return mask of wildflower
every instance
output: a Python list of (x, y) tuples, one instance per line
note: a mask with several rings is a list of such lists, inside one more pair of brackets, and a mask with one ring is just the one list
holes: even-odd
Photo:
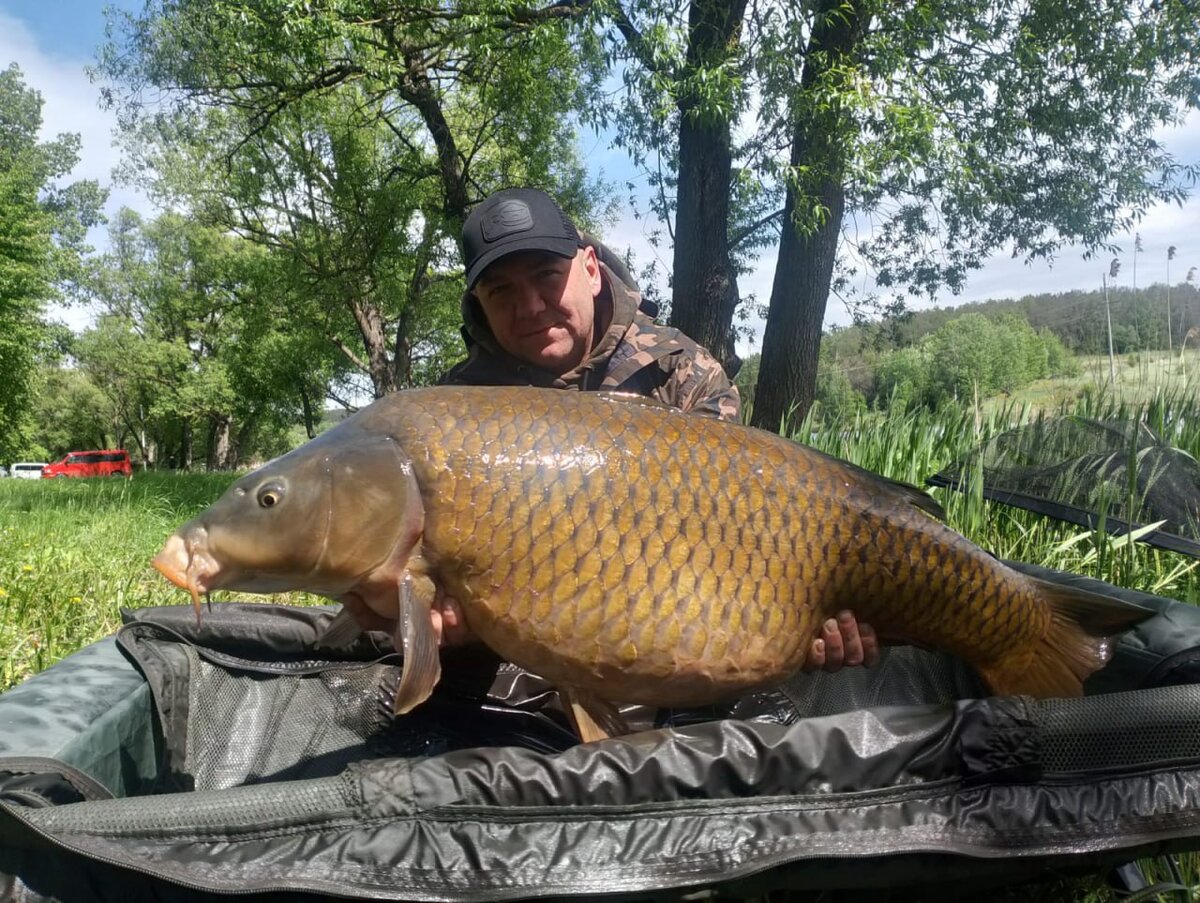
[(25, 573), (31, 573), (34, 569), (32, 565), (23, 565), (21, 570)]
[(73, 596), (69, 599), (71, 603), (79, 603), (82, 601), (82, 597), (78, 596)]
[(2, 598), (8, 595), (8, 592), (2, 587), (0, 587), (0, 598)]

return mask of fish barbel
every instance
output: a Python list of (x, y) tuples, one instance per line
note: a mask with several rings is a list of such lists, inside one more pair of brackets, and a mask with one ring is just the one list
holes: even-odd
[(955, 654), (976, 668), (995, 694), (1080, 695), (1082, 680), (1108, 659), (1110, 637), (1147, 617), (1148, 611), (1111, 598), (1035, 579), (1011, 569), (940, 522), (941, 509), (929, 495), (767, 432), (693, 415), (635, 397), (526, 388), (442, 387), (401, 392), (377, 401), (305, 445), (238, 480), (217, 502), (170, 537), (153, 564), (174, 583), (198, 595), (219, 588), (256, 592), (301, 590), (357, 601), (396, 623), (396, 643), (405, 657), (395, 710), (408, 711), (429, 696), (441, 673), (431, 611), (439, 592), (458, 600), (468, 628), (502, 657), (557, 684), (587, 738), (619, 730), (613, 703), (699, 706), (779, 683), (801, 668), (818, 624), (847, 607), (891, 641), (907, 641)]

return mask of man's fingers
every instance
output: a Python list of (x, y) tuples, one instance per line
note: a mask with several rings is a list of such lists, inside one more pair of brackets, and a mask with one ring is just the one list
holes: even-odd
[(858, 627), (863, 653), (863, 664), (868, 667), (876, 665), (880, 659), (881, 645), (875, 630), (869, 624), (861, 623)]
[(432, 610), (436, 613), (439, 622), (439, 635), (442, 645), (461, 645), (475, 639), (474, 635), (467, 626), (461, 608), (455, 599), (447, 595), (439, 595), (436, 603)]
[(873, 665), (879, 661), (881, 646), (877, 635), (870, 625), (858, 622), (852, 611), (842, 610), (833, 618), (829, 618), (821, 625), (818, 635), (811, 644), (810, 651), (802, 670), (806, 672), (821, 670), (832, 673), (848, 666)]
[(845, 610), (838, 613), (836, 620), (837, 628), (842, 640), (844, 652), (843, 661), (844, 666), (857, 666), (864, 663), (864, 649), (859, 626), (855, 617), (852, 612)]
[(822, 629), (822, 638), (825, 649), (825, 658), (823, 669), (827, 672), (835, 672), (843, 666), (845, 659), (845, 644), (838, 620), (830, 618), (824, 623)]
[(809, 672), (822, 669), (825, 663), (825, 648), (824, 641), (818, 638), (813, 640), (811, 646), (809, 655), (802, 668), (802, 671)]

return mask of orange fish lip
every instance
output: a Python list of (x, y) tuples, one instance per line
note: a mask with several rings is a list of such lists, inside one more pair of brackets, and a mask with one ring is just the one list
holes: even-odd
[(186, 574), (182, 572), (172, 564), (161, 559), (161, 556), (157, 556), (151, 561), (152, 566), (174, 585), (182, 589), (191, 589)]
[(196, 542), (174, 534), (167, 541), (166, 545), (151, 562), (153, 566), (174, 585), (189, 592), (191, 596), (198, 624), (201, 619), (201, 594), (207, 595), (213, 586), (204, 579), (212, 577), (214, 573), (203, 568), (207, 558), (199, 552)]

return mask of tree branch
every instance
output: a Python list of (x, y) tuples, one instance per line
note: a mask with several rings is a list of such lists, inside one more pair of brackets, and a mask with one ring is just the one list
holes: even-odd
[(363, 373), (369, 375), (371, 370), (340, 337), (336, 335), (329, 335), (328, 338), (332, 344), (346, 356), (354, 365), (358, 369)]
[(731, 250), (735, 249), (744, 241), (754, 233), (773, 220), (782, 217), (784, 209), (780, 208), (754, 222), (740, 230), (731, 237), (730, 242), (730, 246)]
[(674, 76), (669, 72), (656, 61), (651, 47), (633, 23), (622, 5), (617, 3), (613, 21), (631, 51), (640, 64), (649, 72)]

